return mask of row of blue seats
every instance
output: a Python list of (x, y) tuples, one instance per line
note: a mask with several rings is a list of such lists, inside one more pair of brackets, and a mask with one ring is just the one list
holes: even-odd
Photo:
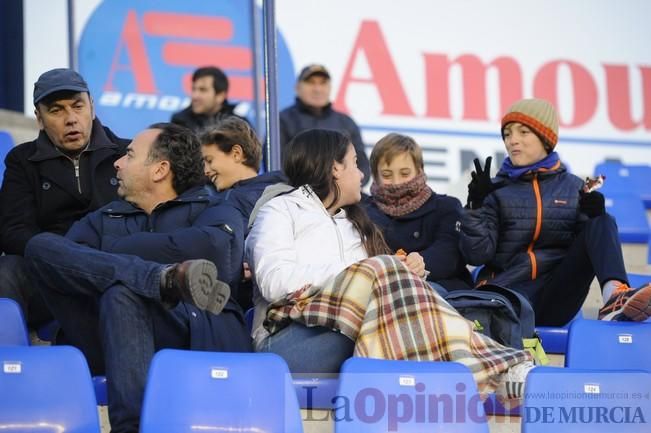
[[(607, 161), (596, 166), (593, 175), (604, 175), (606, 179), (601, 192), (606, 196), (606, 207), (609, 213), (614, 216), (617, 221), (621, 241), (627, 243), (646, 243), (651, 241), (650, 236), (651, 231), (645, 209), (651, 209), (651, 165), (638, 165), (624, 164), (618, 161)], [(651, 263), (651, 250), (648, 257)]]
[[(651, 348), (647, 343), (651, 338), (651, 323), (638, 324), (633, 323), (602, 322), (582, 319), (574, 321), (570, 327), (566, 367), (577, 367), (639, 369), (651, 369)], [(332, 399), (335, 395), (339, 382), (335, 377), (324, 377), (305, 376), (294, 378), (293, 385), (300, 402), (300, 407), (306, 409), (333, 409)], [(0, 326), (0, 342), (7, 344), (27, 344), (27, 336), (17, 304), (10, 300), (1, 300), (0, 305), (0, 316), (10, 325), (12, 315), (20, 325), (12, 340), (11, 332), (12, 326)], [(520, 410), (507, 410), (492, 397), (484, 405), (486, 414), (497, 414), (520, 415)], [(93, 378), (97, 403), (106, 405), (106, 388), (105, 377)]]
[[(335, 433), (361, 432), (412, 432), (489, 433), (486, 415), (470, 370), (461, 364), (450, 362), (393, 361), (352, 357), (343, 364), (329, 412), (301, 411), (288, 369), (283, 359), (274, 354), (197, 352), (166, 349), (157, 353), (151, 364), (142, 411), (140, 432), (171, 433), (205, 431), (274, 432), (303, 432), (302, 421), (334, 421)], [(556, 433), (591, 432), (648, 433), (651, 416), (651, 373), (647, 371), (536, 367), (527, 377), (522, 415), (522, 431), (528, 433), (548, 432), (551, 427)], [(99, 433), (99, 420), (87, 366), (81, 352), (69, 346), (40, 347), (0, 346), (0, 361), (4, 368), (0, 376), (0, 431), (21, 432), (58, 431), (62, 432)], [(309, 390), (312, 383), (304, 383), (305, 390)]]

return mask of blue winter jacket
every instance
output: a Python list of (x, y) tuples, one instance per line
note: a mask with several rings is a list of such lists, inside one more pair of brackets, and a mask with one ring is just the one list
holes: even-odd
[(487, 282), (507, 287), (523, 293), (534, 304), (555, 266), (561, 262), (570, 246), (580, 231), (587, 217), (579, 211), (579, 191), (583, 184), (581, 179), (571, 174), (561, 165), (557, 170), (524, 175), (517, 179), (511, 179), (501, 171), (497, 175), (498, 181), (505, 182), (504, 186), (489, 195), (481, 208), (474, 210), (467, 209), (462, 213), (460, 243), (461, 251), (470, 265), (485, 265), (478, 277), (478, 283)]
[(280, 171), (273, 171), (237, 182), (227, 189), (223, 191), (216, 191), (212, 184), (206, 186), (207, 191), (212, 195), (216, 196), (221, 200), (237, 208), (242, 214), (245, 233), (247, 233), (248, 221), (252, 211), (256, 203), (264, 191), (266, 187), (279, 183), (286, 183), (288, 178)]
[[(172, 200), (159, 205), (149, 216), (142, 210), (123, 200), (112, 202), (83, 218), (72, 226), (66, 237), (80, 243), (105, 252), (134, 255), (146, 260), (166, 264), (177, 263), (185, 260), (204, 258), (212, 261), (217, 265), (219, 279), (229, 283), (234, 294), (237, 289), (242, 269), (244, 228), (240, 211), (209, 196), (201, 186), (189, 190)], [(250, 350), (250, 340), (247, 334), (241, 308), (231, 299), (221, 314), (235, 314), (242, 329), (224, 329), (223, 325), (218, 325), (214, 315), (204, 312), (189, 304), (185, 305), (190, 315), (191, 347), (198, 350), (227, 350), (231, 351)]]
[(397, 217), (392, 217), (382, 212), (377, 206), (373, 199), (365, 200), (366, 209), (371, 219), (382, 231), (388, 245), (394, 252), (401, 248), (407, 252), (418, 252), (423, 256), (426, 270), (430, 272), (427, 279), (442, 284), (447, 290), (466, 289), (471, 288), (471, 281), (469, 273), (459, 250), (459, 238), (456, 225), (460, 215), (461, 205), (458, 199), (434, 193), (420, 208), (409, 214)]

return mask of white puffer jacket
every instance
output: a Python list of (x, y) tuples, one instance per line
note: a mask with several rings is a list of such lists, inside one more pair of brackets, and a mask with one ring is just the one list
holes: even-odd
[(262, 325), (268, 304), (278, 300), (308, 284), (322, 286), (344, 269), (354, 263), (367, 257), (367, 253), (362, 245), (360, 235), (346, 216), (345, 211), (341, 210), (334, 216), (329, 215), (323, 204), (309, 186), (303, 186), (287, 194), (273, 198), (261, 208), (246, 240), (245, 253), (253, 275), (253, 299), (255, 311), (252, 335), (256, 346), (268, 335)]

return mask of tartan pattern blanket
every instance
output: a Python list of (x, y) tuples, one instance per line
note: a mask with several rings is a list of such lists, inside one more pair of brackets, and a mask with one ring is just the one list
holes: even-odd
[(265, 328), (272, 334), (279, 331), (293, 321), (309, 326), (321, 326), (340, 332), (355, 341), (354, 356), (401, 360), (454, 361), (466, 365), (472, 372), (480, 393), (484, 395), (493, 392), (499, 383), (501, 374), (514, 365), (531, 359), (530, 353), (501, 345), (490, 338), (473, 330), (473, 324), (464, 318), (423, 280), (411, 272), (400, 260), (393, 256), (384, 255), (366, 259), (352, 265), (332, 279), (324, 287), (306, 286), (269, 306), (264, 324)]

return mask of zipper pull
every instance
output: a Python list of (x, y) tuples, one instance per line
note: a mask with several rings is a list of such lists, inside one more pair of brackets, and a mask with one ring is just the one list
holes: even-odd
[(82, 193), (81, 188), (80, 177), (79, 158), (74, 158), (73, 161), (74, 168), (75, 170), (75, 174), (78, 192), (81, 194)]

